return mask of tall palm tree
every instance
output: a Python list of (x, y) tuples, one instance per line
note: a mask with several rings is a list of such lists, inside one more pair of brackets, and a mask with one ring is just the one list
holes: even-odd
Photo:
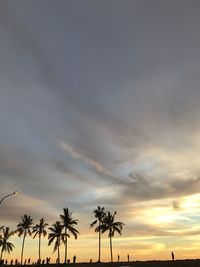
[(64, 214), (61, 214), (60, 217), (64, 228), (65, 244), (65, 254), (64, 263), (66, 263), (67, 257), (67, 240), (68, 236), (70, 239), (70, 234), (72, 234), (73, 235), (75, 239), (77, 239), (79, 232), (74, 226), (78, 224), (78, 220), (72, 218), (72, 212), (70, 212), (68, 208), (64, 208), (63, 210)]
[(64, 240), (64, 234), (62, 232), (63, 228), (63, 224), (62, 226), (61, 222), (58, 221), (52, 225), (53, 226), (48, 229), (51, 231), (48, 236), (48, 241), (49, 239), (48, 246), (49, 244), (50, 246), (55, 239), (55, 242), (53, 252), (58, 251), (58, 263), (60, 263), (60, 246)]
[(14, 236), (15, 231), (11, 231), (11, 233), (9, 227), (5, 227), (7, 228), (3, 228), (3, 232), (1, 236), (0, 242), (1, 252), (0, 257), (0, 261), (2, 260), (3, 252), (7, 252), (9, 253), (13, 251), (14, 245), (10, 242), (8, 241), (13, 234)]
[(41, 239), (42, 235), (44, 238), (47, 234), (46, 228), (48, 225), (49, 224), (45, 222), (44, 218), (43, 218), (41, 219), (40, 219), (39, 223), (34, 226), (33, 229), (32, 233), (35, 233), (33, 237), (34, 239), (38, 234), (39, 238), (39, 263), (41, 259)]
[(103, 207), (98, 206), (93, 212), (96, 219), (96, 220), (91, 223), (90, 226), (91, 227), (92, 227), (97, 224), (98, 224), (96, 228), (95, 227), (95, 232), (98, 232), (99, 234), (99, 251), (98, 262), (102, 261), (101, 260), (101, 227), (103, 219), (105, 215), (105, 208)]
[(111, 212), (107, 212), (104, 217), (103, 220), (101, 228), (102, 228), (102, 233), (108, 231), (108, 236), (110, 239), (110, 246), (111, 262), (113, 262), (112, 244), (112, 238), (116, 232), (121, 235), (122, 229), (124, 225), (124, 223), (120, 222), (115, 222), (115, 215), (117, 214), (116, 210), (113, 214)]
[(26, 236), (29, 235), (31, 236), (33, 223), (33, 219), (29, 216), (26, 213), (25, 215), (21, 217), (21, 221), (18, 223), (16, 232), (18, 232), (18, 235), (19, 237), (23, 235), (22, 247), (21, 256), (21, 266), (23, 262), (23, 256), (25, 240)]

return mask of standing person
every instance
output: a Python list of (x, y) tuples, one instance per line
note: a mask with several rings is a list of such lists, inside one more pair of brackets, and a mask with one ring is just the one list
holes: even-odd
[(76, 256), (74, 254), (73, 259), (73, 263), (76, 263)]
[(172, 250), (171, 254), (172, 258), (172, 261), (174, 261), (174, 254)]
[(129, 254), (127, 254), (127, 259), (129, 263)]
[(118, 253), (118, 263), (120, 259), (120, 255)]

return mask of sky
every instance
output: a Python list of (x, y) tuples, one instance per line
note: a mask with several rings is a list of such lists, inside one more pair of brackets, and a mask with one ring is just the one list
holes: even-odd
[[(50, 225), (58, 220), (63, 208), (68, 207), (79, 222), (77, 227), (81, 234), (77, 240), (70, 239), (69, 250), (69, 257), (77, 256), (77, 261), (98, 260), (98, 236), (89, 226), (94, 219), (93, 210), (99, 205), (112, 212), (117, 211), (116, 220), (125, 223), (122, 235), (113, 237), (114, 260), (120, 255), (120, 260), (126, 260), (129, 252), (130, 260), (169, 259), (172, 250), (175, 254), (175, 258), (195, 258), (199, 257), (200, 241), (200, 120), (199, 116), (200, 112), (200, 56), (199, 52), (200, 42), (199, 28), (200, 22), (200, 2), (196, 0), (123, 0), (103, 0), (99, 1), (87, 0), (46, 0), (40, 1), (28, 0), (0, 0), (0, 180), (1, 184), (0, 198), (16, 190), (18, 194), (8, 198), (0, 205), (0, 224), (15, 229), (20, 217), (27, 214), (34, 218), (36, 224), (42, 216)], [(37, 259), (38, 241), (28, 237), (25, 246), (25, 258)], [(109, 238), (104, 234), (102, 244), (102, 260), (109, 261)], [(15, 235), (12, 240), (15, 245), (14, 253), (7, 257), (19, 258), (22, 240)], [(51, 252), (54, 247), (48, 247), (46, 238), (43, 242), (42, 257), (51, 256), (52, 260), (57, 256)]]

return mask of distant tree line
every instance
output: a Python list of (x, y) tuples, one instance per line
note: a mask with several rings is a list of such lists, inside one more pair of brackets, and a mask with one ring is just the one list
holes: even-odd
[[(53, 252), (57, 252), (57, 263), (60, 263), (60, 248), (63, 243), (64, 245), (64, 263), (68, 262), (67, 261), (68, 253), (68, 239), (72, 235), (76, 239), (78, 238), (79, 232), (76, 228), (78, 224), (78, 220), (73, 218), (73, 213), (67, 208), (63, 208), (63, 214), (60, 214), (60, 221), (56, 221), (52, 226), (48, 228), (48, 224), (42, 217), (37, 224), (34, 224), (33, 219), (30, 215), (25, 214), (21, 219), (17, 225), (16, 230), (11, 231), (9, 227), (1, 226), (0, 229), (0, 262), (2, 261), (4, 253), (11, 253), (14, 248), (14, 244), (10, 240), (11, 237), (16, 234), (20, 237), (22, 237), (21, 257), (20, 262), (22, 266), (23, 263), (23, 259), (25, 244), (26, 237), (33, 235), (33, 239), (38, 237), (38, 263), (42, 262), (41, 261), (41, 238), (48, 236), (48, 245), (53, 245)], [(99, 206), (93, 211), (95, 219), (90, 225), (90, 228), (96, 226), (94, 230), (98, 233), (99, 244), (98, 245), (98, 262), (102, 261), (101, 260), (101, 235), (107, 231), (109, 239), (110, 247), (110, 252), (111, 262), (113, 262), (112, 239), (116, 232), (121, 235), (124, 223), (115, 221), (115, 217), (117, 212), (112, 213), (109, 211), (105, 211), (105, 208)], [(47, 233), (47, 228), (49, 231)]]

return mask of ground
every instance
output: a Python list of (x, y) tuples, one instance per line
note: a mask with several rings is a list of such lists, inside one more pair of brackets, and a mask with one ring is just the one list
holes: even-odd
[[(65, 264), (67, 265), (71, 267), (155, 267), (169, 267), (167, 266), (174, 267), (194, 267), (192, 266), (198, 267), (196, 266), (200, 267), (200, 259), (195, 259), (197, 260), (185, 260), (165, 261), (144, 261), (124, 262), (119, 262), (107, 263), (80, 263), (72, 264), (74, 263), (69, 264)], [(52, 267), (54, 267), (63, 266), (64, 264), (59, 264), (61, 265), (55, 264), (48, 264)], [(44, 265), (40, 265), (39, 267), (44, 267)]]

